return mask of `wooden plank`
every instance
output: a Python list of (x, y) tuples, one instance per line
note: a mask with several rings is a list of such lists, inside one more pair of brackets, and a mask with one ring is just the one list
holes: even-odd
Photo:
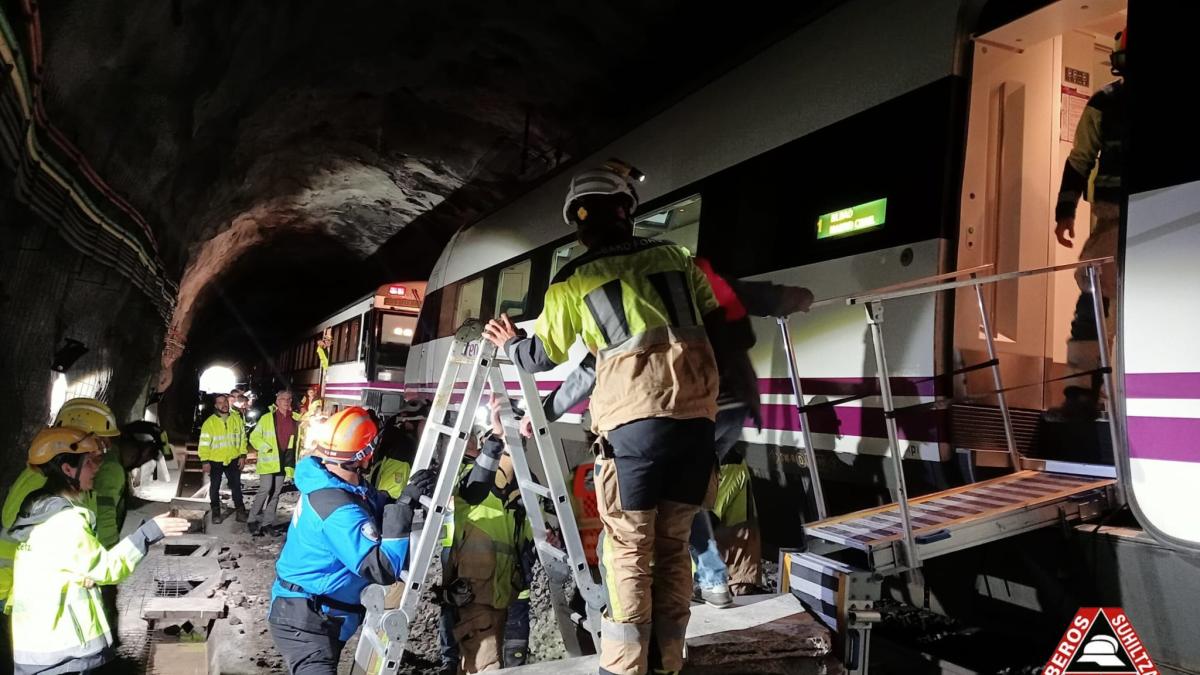
[(225, 599), (220, 597), (208, 598), (184, 597), (176, 598), (149, 598), (142, 607), (142, 619), (191, 619), (203, 621), (225, 617), (226, 607)]

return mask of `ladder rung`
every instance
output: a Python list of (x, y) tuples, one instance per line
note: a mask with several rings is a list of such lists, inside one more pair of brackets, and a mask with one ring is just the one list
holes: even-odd
[(536, 482), (529, 482), (522, 486), (525, 489), (527, 489), (545, 499), (551, 499), (552, 497), (550, 489)]
[(427, 509), (432, 509), (434, 505), (432, 498), (427, 496), (422, 495), (419, 499), (420, 504)]
[(453, 355), (449, 357), (451, 362), (457, 365), (470, 365), (474, 363), (475, 356), (459, 355)]
[(568, 554), (564, 551), (543, 540), (536, 543), (538, 549), (542, 552), (552, 557), (560, 563), (569, 565), (570, 563)]
[(427, 422), (427, 426), (431, 427), (440, 433), (446, 436), (453, 437), (457, 435), (456, 429), (454, 427), (439, 423), (433, 422)]

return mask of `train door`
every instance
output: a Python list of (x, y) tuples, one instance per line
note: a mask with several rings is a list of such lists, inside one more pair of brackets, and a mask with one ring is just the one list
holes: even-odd
[[(1114, 34), (1124, 27), (1126, 0), (1104, 0), (1087, 4), (1054, 2), (1028, 15), (975, 36), (957, 256), (959, 269), (991, 263), (997, 273), (1076, 262), (1089, 230), (1089, 212), (1086, 200), (1079, 205), (1074, 248), (1061, 247), (1055, 236), (1055, 206), (1064, 163), (1073, 145), (1075, 126), (1090, 95), (1113, 80), (1107, 61)], [(1026, 385), (1007, 394), (1009, 405), (1017, 409), (1018, 435), (1028, 440), (1039, 412), (1060, 404), (1062, 383), (1039, 384), (1068, 373), (1066, 347), (1079, 290), (1070, 270), (999, 283), (984, 288), (1005, 386)], [(975, 291), (967, 289), (958, 292), (955, 307), (954, 344), (957, 356), (966, 364), (982, 362), (987, 358)], [(966, 394), (976, 394), (994, 389), (988, 371), (977, 371), (966, 378)], [(1003, 455), (993, 455), (995, 463), (1007, 461)], [(1111, 266), (1102, 273), (1116, 274)]]

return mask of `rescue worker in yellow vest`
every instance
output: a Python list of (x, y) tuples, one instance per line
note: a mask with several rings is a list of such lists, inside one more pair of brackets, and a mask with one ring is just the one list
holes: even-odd
[(627, 164), (614, 161), (573, 177), (564, 205), (564, 219), (575, 226), (586, 253), (563, 268), (552, 281), (532, 337), (519, 335), (506, 315), (488, 323), (484, 334), (520, 367), (531, 372), (548, 370), (568, 360), (568, 350), (579, 336), (597, 361), (597, 382), (591, 402), (594, 429), (597, 433), (595, 483), (606, 543), (603, 564), (610, 603), (601, 625), (601, 673), (632, 674), (680, 670), (692, 594), (691, 563), (688, 542), (692, 521), (704, 498), (715, 461), (713, 443), (718, 377), (716, 362), (702, 322), (719, 308), (710, 284), (687, 250), (669, 242), (634, 238), (632, 215), (638, 204), (634, 181), (645, 177)]
[(297, 441), (300, 416), (292, 410), (293, 393), (284, 389), (277, 392), (274, 403), (251, 431), (249, 443), (257, 452), (256, 470), (260, 481), (259, 488), (250, 509), (248, 527), (251, 534), (257, 536), (265, 533), (280, 534), (276, 528), (276, 514), (280, 495), (284, 486), (285, 478), (293, 475), (295, 470)]
[[(1, 523), (4, 534), (0, 536), (0, 606), (7, 602), (12, 584), (14, 560), (18, 543), (5, 535), (15, 523), (21, 506), (30, 495), (44, 487), (47, 479), (40, 466), (27, 465), (10, 488), (3, 505)], [(107, 405), (93, 398), (75, 398), (64, 403), (56, 417), (55, 425), (67, 427), (90, 433), (101, 450), (107, 450), (112, 442), (120, 433), (115, 417)], [(94, 496), (89, 492), (83, 498), (89, 509), (96, 511)], [(5, 606), (6, 614), (9, 608)]]
[[(1080, 198), (1085, 196), (1091, 207), (1091, 227), (1080, 253), (1080, 260), (1116, 256), (1122, 193), (1122, 151), (1126, 134), (1127, 95), (1123, 80), (1118, 79), (1093, 95), (1088, 101), (1075, 129), (1074, 143), (1065, 163), (1055, 210), (1056, 238), (1066, 248), (1074, 248), (1076, 210)], [(1092, 296), (1086, 269), (1076, 270), (1075, 278), (1082, 292), (1078, 298), (1067, 348), (1067, 364), (1072, 373), (1099, 369), (1099, 346)], [(1068, 380), (1063, 392), (1065, 402), (1055, 413), (1071, 418), (1092, 420), (1097, 416), (1101, 378), (1098, 374)], [(1117, 272), (1115, 264), (1101, 268), (1100, 287), (1107, 331), (1110, 340), (1115, 337), (1117, 306)], [(1110, 58), (1112, 74), (1122, 76), (1125, 63), (1126, 30), (1115, 35), (1115, 46)]]
[(374, 466), (371, 472), (370, 482), (379, 491), (388, 493), (393, 499), (397, 499), (407, 484), (412, 470), (412, 465), (428, 413), (429, 401), (412, 399), (405, 402), (397, 414), (384, 425)]
[(207, 464), (210, 482), (209, 493), (212, 524), (220, 524), (225, 517), (221, 510), (220, 491), (222, 475), (228, 481), (236, 511), (236, 521), (247, 522), (248, 515), (244, 505), (241, 489), (241, 470), (243, 459), (247, 453), (244, 422), (239, 414), (231, 410), (227, 394), (218, 394), (214, 400), (214, 413), (207, 418), (201, 427), (198, 449), (199, 459)]
[[(532, 543), (510, 456), (504, 451), (503, 432), (499, 418), (500, 399), (494, 397), (490, 407), (490, 428), (481, 445), (472, 440), (469, 445), (469, 457), (464, 463), (455, 499), (454, 520), (445, 584), (440, 593), (443, 606), (450, 608), (455, 618), (452, 634), (460, 655), (459, 672), (473, 673), (518, 665), (524, 661), (528, 638), (528, 583), (520, 557), (532, 555)], [(525, 636), (506, 635), (510, 609), (524, 611)]]
[(95, 538), (95, 515), (84, 503), (84, 493), (91, 488), (103, 454), (94, 434), (63, 426), (46, 428), (36, 436), (27, 453), (29, 465), (39, 468), (46, 477), (46, 485), (25, 498), (18, 517), (8, 533), (20, 543), (15, 557), (13, 589), (10, 596), (14, 670), (17, 674), (87, 672), (106, 663), (113, 657), (114, 634), (102, 608), (100, 587), (117, 584), (130, 574), (147, 552), (148, 546), (167, 536), (181, 535), (189, 527), (186, 520), (163, 515), (150, 520), (109, 550)]

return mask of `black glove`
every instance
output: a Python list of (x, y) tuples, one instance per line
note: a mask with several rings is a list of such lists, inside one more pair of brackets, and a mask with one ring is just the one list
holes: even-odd
[(382, 534), (383, 538), (390, 539), (406, 537), (411, 531), (415, 509), (420, 506), (420, 497), (431, 495), (436, 485), (437, 474), (429, 469), (424, 469), (411, 475), (408, 483), (396, 502), (385, 506), (384, 511)]
[(470, 582), (463, 578), (457, 578), (447, 586), (433, 585), (431, 589), (437, 602), (447, 607), (464, 607), (472, 603), (475, 597)]

